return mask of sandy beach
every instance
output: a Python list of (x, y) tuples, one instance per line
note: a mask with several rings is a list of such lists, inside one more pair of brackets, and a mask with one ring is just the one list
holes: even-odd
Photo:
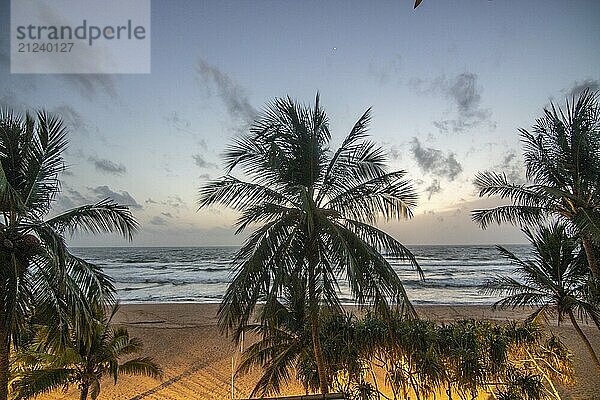
[[(128, 328), (131, 334), (142, 339), (144, 343), (144, 355), (151, 356), (163, 367), (165, 374), (162, 382), (146, 377), (121, 377), (117, 385), (113, 385), (112, 381), (104, 379), (100, 399), (130, 400), (153, 399), (175, 400), (190, 399), (232, 399), (231, 384), (232, 355), (235, 361), (236, 350), (227, 338), (221, 335), (216, 323), (217, 304), (131, 304), (121, 306), (115, 322)], [(591, 358), (580, 343), (573, 328), (568, 325), (556, 326), (556, 321), (551, 321), (550, 329), (562, 338), (574, 354), (577, 383), (574, 387), (560, 389), (564, 399), (600, 399), (600, 380), (591, 363)], [(422, 306), (417, 308), (421, 317), (441, 322), (467, 318), (482, 318), (501, 322), (513, 319), (522, 319), (526, 313), (522, 311), (494, 311), (486, 306)], [(244, 398), (249, 395), (258, 374), (235, 378), (235, 398)], [(595, 347), (600, 349), (600, 336), (595, 328), (588, 326), (583, 328)], [(67, 393), (58, 392), (44, 397), (44, 399), (66, 399), (77, 398), (77, 393), (73, 390)], [(285, 394), (304, 394), (299, 385), (290, 385)]]

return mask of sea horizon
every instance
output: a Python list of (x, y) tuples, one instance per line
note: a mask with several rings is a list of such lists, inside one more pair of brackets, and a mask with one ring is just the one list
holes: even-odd
[[(73, 247), (73, 251), (79, 256), (101, 267), (114, 281), (119, 302), (124, 304), (185, 303), (219, 303), (232, 277), (231, 262), (239, 246), (120, 246), (110, 247), (98, 246), (94, 247)], [(425, 279), (421, 280), (416, 270), (398, 258), (388, 257), (390, 263), (403, 282), (412, 304), (453, 305), (488, 305), (498, 301), (498, 297), (484, 295), (478, 290), (486, 280), (499, 275), (511, 275), (512, 268), (509, 261), (501, 257), (495, 245), (412, 245), (406, 246), (412, 251), (424, 273)], [(347, 285), (342, 281), (340, 285), (340, 297), (343, 304), (355, 304)], [(531, 248), (527, 245), (521, 244), (502, 245), (521, 256), (526, 256)]]

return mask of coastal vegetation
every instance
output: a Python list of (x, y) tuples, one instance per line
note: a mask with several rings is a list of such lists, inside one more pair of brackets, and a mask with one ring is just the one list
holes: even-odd
[(96, 233), (115, 232), (130, 240), (139, 226), (128, 208), (109, 199), (58, 213), (52, 213), (52, 207), (60, 190), (59, 175), (66, 170), (63, 154), (67, 146), (67, 130), (60, 118), (42, 111), (24, 116), (1, 109), (0, 114), (0, 354), (0, 400), (7, 400), (9, 395), (9, 372), (11, 368), (11, 352), (21, 349), (24, 344), (24, 335), (32, 325), (45, 327), (47, 339), (63, 346), (68, 343), (73, 334), (88, 344), (97, 332), (97, 309), (113, 301), (115, 292), (111, 279), (98, 267), (72, 254), (65, 241), (65, 235), (80, 232)]
[(139, 339), (130, 337), (126, 328), (111, 327), (111, 321), (118, 309), (115, 305), (109, 315), (105, 315), (104, 309), (98, 307), (91, 334), (83, 336), (75, 330), (71, 330), (67, 342), (63, 345), (56, 343), (45, 327), (39, 328), (30, 344), (15, 355), (11, 387), (14, 399), (26, 399), (55, 390), (67, 391), (71, 385), (77, 385), (81, 400), (85, 400), (89, 397), (94, 400), (99, 396), (101, 388), (101, 379), (108, 374), (116, 385), (119, 375), (143, 375), (158, 378), (162, 376), (162, 369), (149, 357), (129, 358), (121, 364), (120, 359), (142, 351), (142, 343)]
[[(590, 321), (600, 330), (600, 295), (598, 258), (600, 254), (600, 112), (598, 92), (587, 90), (568, 101), (565, 109), (551, 105), (530, 131), (521, 130), (527, 181), (510, 183), (504, 173), (482, 172), (474, 180), (481, 196), (498, 196), (511, 204), (473, 212), (473, 219), (483, 227), (507, 221), (521, 227), (531, 245), (531, 254), (524, 258), (499, 245), (498, 251), (514, 265), (516, 276), (497, 276), (484, 283), (483, 293), (506, 296), (494, 305), (499, 308), (533, 307), (531, 316), (524, 322), (497, 323), (473, 320), (439, 323), (420, 319), (389, 260), (402, 260), (424, 278), (414, 254), (396, 239), (376, 226), (380, 220), (393, 221), (411, 218), (418, 196), (405, 171), (388, 171), (386, 152), (369, 138), (370, 108), (359, 118), (338, 148), (332, 148), (329, 121), (317, 94), (314, 105), (304, 105), (288, 97), (276, 99), (265, 108), (246, 133), (235, 138), (224, 154), (227, 174), (200, 187), (199, 208), (226, 206), (238, 212), (237, 233), (252, 231), (232, 262), (233, 277), (218, 310), (219, 327), (238, 341), (247, 333), (256, 339), (244, 352), (236, 373), (243, 374), (258, 368), (262, 371), (251, 396), (279, 393), (292, 379), (301, 382), (306, 392), (342, 392), (350, 399), (474, 398), (483, 393), (498, 399), (560, 399), (559, 386), (574, 383), (573, 356), (560, 339), (542, 328), (549, 318), (568, 319), (600, 372), (600, 360), (581, 323)], [(99, 397), (102, 379), (127, 374), (161, 378), (162, 370), (150, 357), (133, 357), (142, 350), (142, 342), (111, 322), (117, 310), (113, 282), (100, 268), (70, 253), (64, 236), (79, 232), (115, 232), (130, 240), (139, 226), (128, 208), (108, 199), (66, 211), (51, 211), (60, 189), (59, 175), (66, 170), (62, 155), (67, 145), (67, 131), (60, 118), (41, 111), (23, 116), (1, 110), (0, 121), (0, 400), (30, 398), (50, 391), (78, 387), (81, 400)], [(346, 283), (358, 308), (351, 312), (343, 306), (339, 286)]]
[[(414, 396), (417, 400), (440, 396), (447, 398), (475, 398), (482, 392), (499, 399), (559, 399), (556, 383), (569, 384), (573, 379), (572, 356), (557, 336), (545, 334), (536, 323), (514, 323), (499, 325), (483, 321), (465, 320), (439, 325), (431, 321), (408, 319), (400, 313), (392, 313), (383, 318), (369, 312), (360, 319), (355, 314), (324, 311), (321, 315), (321, 341), (327, 361), (327, 384), (332, 391), (344, 393), (349, 399), (404, 399)], [(307, 392), (319, 389), (319, 378), (315, 373), (314, 358), (311, 351), (311, 336), (305, 325), (297, 321), (303, 314), (304, 302), (290, 300), (282, 303), (277, 321), (269, 326), (257, 325), (248, 328), (260, 334), (260, 339), (245, 351), (237, 373), (245, 373), (259, 367), (263, 372), (251, 396), (265, 396), (277, 392), (294, 378), (302, 382)]]
[(488, 171), (477, 174), (474, 182), (479, 191), (480, 197), (495, 196), (507, 200), (509, 204), (489, 209), (473, 210), (473, 219), (485, 229), (492, 223), (511, 223), (518, 226), (535, 226), (548, 220), (556, 219), (562, 221), (570, 232), (575, 233), (582, 241), (590, 271), (595, 279), (600, 279), (600, 171), (600, 117), (599, 92), (592, 91), (588, 88), (578, 96), (566, 101), (564, 109), (553, 104), (544, 109), (544, 115), (538, 119), (530, 130), (520, 129), (527, 183), (509, 182), (505, 173)]
[[(320, 313), (324, 306), (342, 312), (338, 289), (340, 280), (348, 283), (354, 299), (359, 306), (372, 305), (378, 312), (385, 313), (398, 306), (404, 314), (415, 315), (399, 278), (384, 256), (404, 259), (419, 271), (418, 263), (412, 253), (392, 236), (374, 226), (377, 219), (394, 220), (410, 218), (418, 197), (404, 171), (387, 171), (385, 151), (367, 138), (367, 130), (371, 118), (369, 109), (359, 118), (338, 149), (330, 149), (329, 121), (317, 95), (313, 106), (305, 106), (289, 98), (280, 98), (270, 103), (245, 134), (235, 139), (224, 155), (228, 175), (208, 183), (200, 189), (199, 206), (203, 208), (216, 205), (229, 207), (241, 213), (236, 223), (237, 233), (256, 227), (233, 261), (234, 276), (224, 296), (219, 312), (219, 322), (224, 331), (238, 333), (247, 325), (254, 314), (267, 326), (279, 310), (278, 297), (286, 290), (300, 290), (307, 305), (305, 322), (309, 324), (321, 393), (328, 393), (326, 360), (321, 347)], [(233, 173), (238, 171), (247, 177), (247, 181), (235, 177)]]
[[(426, 398), (443, 390), (451, 399), (453, 392), (464, 398), (487, 392), (500, 399), (527, 399), (560, 398), (555, 383), (567, 384), (573, 379), (569, 353), (556, 337), (541, 338), (533, 333), (551, 310), (555, 310), (560, 321), (567, 316), (597, 363), (597, 357), (589, 341), (577, 323), (577, 318), (590, 318), (598, 325), (599, 313), (596, 285), (595, 256), (598, 250), (600, 151), (598, 94), (585, 90), (578, 98), (567, 103), (567, 112), (553, 106), (534, 126), (534, 134), (522, 129), (528, 184), (508, 183), (505, 173), (487, 172), (478, 174), (475, 182), (482, 196), (498, 196), (512, 200), (514, 204), (473, 212), (473, 219), (485, 228), (492, 222), (511, 222), (523, 226), (538, 227), (538, 233), (524, 229), (534, 248), (534, 261), (521, 260), (501, 246), (500, 251), (519, 267), (524, 283), (508, 277), (499, 277), (488, 282), (482, 291), (510, 296), (497, 303), (499, 307), (539, 306), (529, 322), (522, 326), (505, 327), (474, 321), (462, 321), (449, 326), (440, 326), (417, 319), (415, 313), (375, 312), (360, 320), (343, 312), (337, 302), (315, 302), (311, 271), (320, 267), (316, 250), (327, 246), (307, 245), (315, 229), (307, 223), (327, 219), (311, 217), (317, 206), (291, 211), (289, 194), (308, 193), (312, 197), (314, 190), (303, 186), (311, 179), (297, 180), (294, 187), (285, 186), (280, 178), (293, 176), (290, 160), (300, 160), (300, 154), (285, 149), (302, 149), (306, 158), (317, 152), (288, 139), (308, 135), (300, 143), (311, 143), (310, 128), (314, 123), (297, 123), (304, 114), (311, 120), (309, 111), (299, 112), (290, 100), (277, 102), (253, 128), (250, 136), (238, 140), (226, 155), (230, 172), (239, 162), (248, 162), (244, 173), (255, 177), (258, 186), (246, 186), (228, 176), (201, 189), (201, 207), (221, 202), (241, 211), (240, 232), (251, 223), (270, 222), (252, 236), (237, 262), (236, 276), (220, 309), (221, 322), (225, 328), (257, 332), (261, 339), (246, 350), (238, 371), (243, 374), (258, 366), (264, 371), (252, 394), (277, 393), (294, 374), (308, 390), (338, 390), (356, 398), (379, 398), (381, 391), (373, 367), (383, 370), (394, 398), (405, 398), (410, 389), (418, 398)], [(271, 226), (283, 223), (292, 211), (303, 221), (286, 230), (278, 241), (272, 242)], [(280, 261), (300, 231), (303, 235), (300, 241), (309, 252)], [(258, 300), (264, 301), (256, 323), (250, 320)], [(332, 236), (333, 241), (329, 246), (347, 246), (338, 236)], [(549, 219), (560, 220), (548, 229), (541, 224)], [(306, 167), (309, 177), (318, 176), (317, 168)], [(364, 332), (352, 324), (372, 323)], [(220, 192), (227, 185), (237, 185), (236, 191)], [(389, 211), (376, 207), (372, 210), (388, 217)], [(269, 193), (257, 202), (254, 192)], [(261, 187), (265, 181), (282, 192)], [(364, 307), (366, 298), (357, 296), (357, 304)], [(253, 287), (250, 298), (241, 288)], [(366, 222), (373, 223), (377, 215), (370, 214)], [(378, 340), (371, 340), (373, 332), (381, 332)], [(402, 307), (413, 310), (405, 297)], [(247, 257), (255, 257), (250, 265), (243, 264)], [(316, 189), (328, 188), (326, 179)], [(348, 334), (348, 325), (360, 331)], [(531, 334), (530, 339), (524, 339), (523, 332)], [(373, 247), (373, 251), (389, 250)], [(314, 114), (318, 114), (318, 99)]]
[(555, 314), (559, 323), (566, 318), (570, 321), (590, 355), (600, 377), (600, 361), (590, 342), (577, 321), (579, 319), (586, 321), (591, 320), (600, 329), (600, 309), (598, 305), (598, 299), (593, 296), (596, 292), (595, 283), (590, 277), (587, 261), (579, 240), (572, 238), (567, 232), (567, 227), (563, 223), (557, 222), (550, 226), (541, 226), (535, 231), (523, 229), (531, 245), (533, 253), (530, 259), (522, 259), (502, 246), (498, 247), (500, 252), (516, 267), (517, 278), (506, 276), (497, 277), (486, 282), (483, 288), (483, 293), (509, 295), (493, 305), (502, 308), (511, 308), (532, 306), (535, 310), (528, 319), (544, 321)]

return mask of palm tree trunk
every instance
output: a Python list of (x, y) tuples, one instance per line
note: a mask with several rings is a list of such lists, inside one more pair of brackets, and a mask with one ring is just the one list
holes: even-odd
[(308, 287), (309, 295), (309, 314), (311, 317), (311, 332), (314, 354), (317, 365), (317, 369), (321, 394), (328, 394), (327, 373), (326, 375), (325, 364), (323, 358), (319, 330), (320, 332), (320, 307), (315, 297), (315, 278), (314, 274), (315, 268), (315, 263), (309, 261), (309, 275), (308, 279), (309, 289)]
[(328, 394), (328, 389), (327, 376), (325, 368), (325, 364), (323, 358), (319, 332), (319, 317), (318, 315), (312, 323), (311, 330), (313, 345), (313, 349), (317, 366), (318, 371), (321, 394)]
[(10, 345), (10, 337), (7, 330), (4, 327), (0, 327), (0, 400), (8, 400), (8, 383), (9, 367)]
[(600, 266), (598, 265), (598, 261), (596, 257), (594, 246), (589, 238), (585, 238), (582, 240), (588, 263), (590, 269), (594, 278), (600, 279)]
[(85, 384), (81, 386), (81, 389), (80, 400), (87, 400), (88, 393), (89, 389), (89, 385)]
[(568, 315), (569, 315), (570, 320), (575, 329), (587, 348), (594, 362), (599, 374), (600, 374), (600, 361), (589, 341), (579, 326), (574, 316), (572, 311), (569, 311)]

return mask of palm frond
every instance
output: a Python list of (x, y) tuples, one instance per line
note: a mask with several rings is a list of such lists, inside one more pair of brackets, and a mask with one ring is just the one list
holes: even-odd
[(142, 357), (129, 360), (119, 366), (119, 373), (130, 375), (141, 376), (148, 376), (157, 379), (161, 378), (163, 376), (163, 372), (161, 367), (152, 360), (154, 359), (147, 357)]
[(72, 235), (76, 232), (83, 232), (95, 234), (104, 233), (117, 232), (129, 240), (132, 240), (133, 236), (139, 228), (139, 226), (127, 206), (117, 204), (112, 200), (107, 198), (102, 200), (95, 204), (81, 206), (62, 213), (44, 222), (59, 233), (67, 232)]
[(227, 175), (218, 180), (212, 181), (203, 186), (199, 193), (199, 209), (204, 208), (216, 204), (218, 204), (238, 210), (242, 210), (248, 207), (259, 205), (266, 202), (278, 205), (283, 205), (291, 203), (284, 195), (265, 186), (260, 184), (251, 183), (242, 181), (230, 175)]
[(20, 373), (12, 383), (11, 387), (14, 399), (28, 399), (43, 394), (47, 393), (60, 388), (67, 388), (76, 374), (76, 370), (68, 368), (46, 368), (37, 370), (30, 370)]
[(472, 219), (484, 229), (488, 227), (493, 223), (499, 224), (506, 223), (510, 223), (514, 225), (521, 226), (533, 225), (546, 219), (547, 215), (547, 211), (544, 207), (533, 206), (505, 205), (490, 209), (477, 209), (472, 211)]
[(412, 217), (412, 208), (416, 205), (417, 195), (413, 188), (410, 180), (403, 179), (406, 173), (405, 171), (396, 171), (373, 179), (350, 188), (331, 199), (326, 203), (326, 207), (339, 213), (344, 217), (373, 224), (381, 214), (387, 220), (408, 218)]

